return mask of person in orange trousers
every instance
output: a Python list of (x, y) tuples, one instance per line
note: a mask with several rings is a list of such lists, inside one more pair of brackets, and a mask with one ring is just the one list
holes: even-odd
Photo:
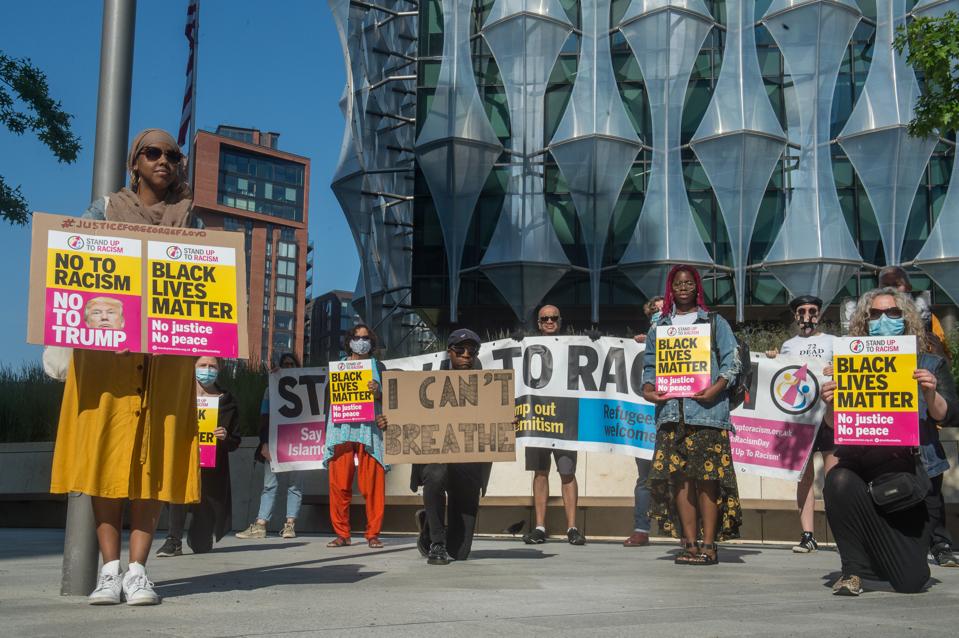
[[(343, 547), (351, 544), (351, 530), (349, 514), (354, 476), (358, 474), (357, 483), (366, 503), (367, 523), (365, 537), (370, 548), (382, 548), (383, 544), (379, 537), (385, 508), (385, 474), (389, 468), (383, 463), (384, 453), (383, 433), (375, 421), (356, 423), (332, 423), (331, 409), (327, 408), (327, 424), (323, 463), (328, 472), (331, 523), (336, 537), (328, 543), (327, 547)], [(377, 346), (376, 336), (366, 325), (357, 324), (346, 334), (344, 346), (350, 353), (344, 361), (372, 359), (373, 380), (369, 382), (367, 389), (373, 393), (377, 415), (381, 410), (380, 403), (381, 399), (380, 380), (384, 366), (371, 355)], [(327, 405), (330, 398), (327, 391)]]

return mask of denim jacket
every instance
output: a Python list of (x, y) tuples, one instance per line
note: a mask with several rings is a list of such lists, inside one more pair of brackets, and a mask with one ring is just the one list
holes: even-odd
[[(687, 424), (703, 426), (726, 430), (733, 430), (729, 415), (728, 393), (724, 392), (712, 403), (703, 403), (693, 399), (671, 399), (655, 407), (656, 428), (666, 423), (678, 422), (682, 416)], [(712, 338), (716, 347), (710, 347), (710, 367), (713, 384), (720, 378), (725, 378), (730, 386), (734, 383), (740, 372), (737, 350), (738, 344), (728, 323), (720, 315), (715, 315), (715, 333)], [(655, 386), (656, 340), (656, 327), (672, 325), (672, 315), (664, 316), (651, 327), (647, 335), (642, 382)], [(701, 324), (710, 322), (708, 313), (699, 308), (695, 323)], [(717, 361), (717, 348), (719, 356)]]
[(940, 475), (949, 469), (950, 465), (940, 440), (937, 426), (948, 427), (959, 427), (959, 401), (954, 380), (946, 359), (934, 354), (924, 353), (919, 355), (918, 368), (929, 370), (936, 376), (938, 384), (937, 391), (945, 400), (948, 408), (945, 418), (939, 423), (929, 422), (926, 403), (921, 391), (919, 395), (919, 404), (918, 409), (920, 424), (920, 454), (927, 473), (932, 478)]

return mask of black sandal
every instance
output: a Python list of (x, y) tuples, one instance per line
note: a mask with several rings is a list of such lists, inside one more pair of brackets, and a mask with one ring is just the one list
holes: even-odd
[(685, 565), (696, 564), (700, 556), (698, 543), (690, 543), (684, 540), (682, 543), (682, 550), (674, 559), (674, 564), (679, 565)]
[[(702, 544), (700, 548), (699, 560), (690, 563), (690, 564), (701, 565), (715, 565), (719, 563), (718, 556), (718, 544), (714, 542), (710, 544)], [(712, 557), (701, 550), (709, 550), (713, 552)]]

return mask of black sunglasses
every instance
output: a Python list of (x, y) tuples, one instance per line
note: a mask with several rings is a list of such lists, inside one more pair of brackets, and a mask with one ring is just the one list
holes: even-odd
[(448, 347), (452, 352), (459, 356), (461, 356), (467, 353), (474, 357), (478, 355), (479, 351), (479, 347), (477, 346), (452, 345)]
[(179, 164), (183, 157), (183, 154), (177, 150), (163, 150), (159, 148), (151, 146), (147, 146), (140, 150), (140, 154), (144, 155), (149, 161), (157, 161), (161, 156), (165, 156), (168, 161), (172, 164)]
[(548, 315), (546, 316), (539, 317), (538, 321), (541, 323), (553, 322), (554, 323), (559, 322), (561, 318), (559, 315)]
[(884, 309), (871, 308), (869, 311), (869, 316), (870, 320), (878, 320), (885, 314), (888, 318), (895, 319), (901, 318), (903, 314), (901, 309), (897, 307), (893, 307)]

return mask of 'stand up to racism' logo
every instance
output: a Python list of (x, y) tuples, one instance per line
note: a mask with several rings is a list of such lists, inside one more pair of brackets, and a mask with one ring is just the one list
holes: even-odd
[(182, 255), (182, 250), (179, 246), (171, 245), (166, 249), (166, 253), (169, 258), (174, 259), (179, 259)]
[(780, 369), (773, 375), (770, 385), (770, 394), (775, 405), (782, 411), (788, 414), (797, 415), (809, 411), (814, 405), (819, 396), (820, 389), (818, 380), (815, 375), (808, 371), (807, 366), (790, 365)]
[(864, 342), (859, 339), (855, 339), (850, 344), (850, 351), (857, 354), (862, 352), (864, 349)]
[(666, 332), (667, 332), (667, 336), (671, 337), (675, 335), (677, 332), (676, 328), (672, 327), (669, 327)]
[(347, 365), (343, 362), (339, 362), (337, 365), (337, 369), (340, 371), (341, 371), (345, 370), (346, 366)]
[(82, 250), (84, 247), (84, 241), (82, 237), (77, 235), (74, 235), (69, 237), (67, 241), (68, 247), (74, 250)]

